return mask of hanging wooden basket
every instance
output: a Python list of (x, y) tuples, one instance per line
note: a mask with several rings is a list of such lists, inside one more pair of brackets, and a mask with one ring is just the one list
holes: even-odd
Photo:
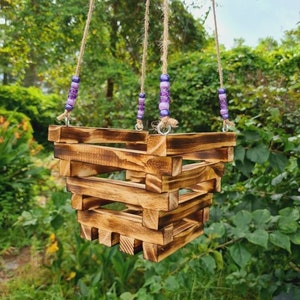
[[(224, 168), (224, 164), (233, 160), (233, 149), (236, 139), (235, 133), (229, 132), (195, 133), (160, 135), (142, 131), (99, 128), (59, 126), (50, 125), (48, 139), (54, 143), (54, 156), (60, 160), (60, 175), (65, 176), (67, 189), (72, 193), (72, 207), (77, 210), (78, 221), (81, 226), (81, 237), (90, 240), (98, 240), (100, 244), (110, 247), (119, 244), (119, 250), (132, 255), (142, 251), (145, 259), (156, 262), (160, 261), (202, 234), (204, 224), (209, 218), (209, 209), (212, 203), (213, 192), (220, 192), (220, 183)], [(125, 170), (124, 180), (109, 179), (108, 175)]]

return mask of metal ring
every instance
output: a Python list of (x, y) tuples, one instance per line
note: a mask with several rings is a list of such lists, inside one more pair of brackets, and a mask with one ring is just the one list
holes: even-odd
[(65, 124), (68, 128), (70, 124), (70, 119), (67, 115), (65, 118)]
[(228, 126), (229, 128), (228, 124), (223, 124), (222, 131), (224, 132), (228, 132)]
[(161, 125), (163, 124), (158, 124), (157, 129), (158, 133), (160, 133), (162, 135), (166, 135), (170, 133), (171, 131), (171, 125), (163, 126), (161, 130)]
[(137, 123), (135, 126), (135, 129), (138, 131), (142, 131), (143, 129), (143, 127), (139, 127)]

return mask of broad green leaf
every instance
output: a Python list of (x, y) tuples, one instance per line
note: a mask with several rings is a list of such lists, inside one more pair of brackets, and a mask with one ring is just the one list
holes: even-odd
[(204, 269), (208, 272), (212, 274), (216, 268), (216, 263), (214, 258), (209, 255), (204, 255), (206, 256), (201, 257), (201, 262)]
[(246, 152), (244, 147), (240, 145), (239, 144), (236, 148), (235, 146), (234, 153), (234, 157), (235, 161), (239, 160), (239, 161), (243, 162), (245, 157), (245, 152)]
[(235, 237), (233, 238), (243, 238), (249, 233), (249, 229), (244, 227), (245, 228), (237, 227), (231, 227), (230, 230), (231, 234)]
[(288, 217), (292, 220), (296, 221), (299, 220), (300, 214), (299, 215), (299, 210), (297, 208), (287, 207), (283, 209), (282, 208), (279, 212), (279, 215), (283, 216)]
[(245, 130), (244, 133), (245, 138), (247, 142), (253, 142), (258, 141), (260, 140), (260, 136), (258, 132), (253, 130)]
[(245, 158), (243, 162), (242, 162), (238, 160), (235, 162), (236, 166), (236, 167), (241, 173), (247, 177), (249, 177), (251, 174), (255, 165), (255, 163), (254, 163), (248, 159)]
[(223, 223), (213, 223), (207, 228), (205, 228), (205, 232), (207, 235), (211, 235), (214, 238), (218, 238), (222, 237), (225, 233), (225, 227)]
[(279, 231), (274, 231), (274, 232), (270, 234), (269, 239), (272, 244), (286, 250), (290, 253), (291, 253), (290, 246), (290, 240), (288, 236), (284, 234)]
[(248, 149), (246, 153), (246, 157), (252, 162), (261, 164), (268, 160), (270, 152), (269, 151), (267, 147), (263, 144), (258, 144), (258, 145), (252, 148)]
[(270, 221), (271, 217), (271, 216), (270, 212), (266, 209), (258, 209), (260, 210), (255, 210), (252, 214), (253, 221), (256, 226), (256, 227), (260, 228), (264, 228), (266, 223), (267, 224)]
[(291, 235), (290, 234), (290, 238), (291, 242), (297, 245), (300, 245), (300, 228), (297, 232)]
[(177, 278), (174, 276), (169, 276), (165, 281), (164, 287), (168, 290), (173, 291), (174, 291), (178, 290), (179, 286), (179, 284)]
[(247, 234), (246, 237), (248, 241), (252, 243), (263, 247), (266, 249), (268, 244), (269, 235), (268, 234), (265, 230), (257, 229), (259, 230), (256, 230), (252, 233)]
[(121, 294), (120, 297), (121, 300), (132, 300), (136, 299), (136, 294), (132, 294), (129, 292), (125, 292)]
[(291, 218), (290, 217), (280, 216), (278, 221), (278, 225), (280, 232), (287, 234), (291, 233), (295, 233), (299, 227), (297, 221), (295, 221)]
[(246, 266), (246, 264), (250, 261), (251, 255), (245, 247), (240, 243), (236, 243), (229, 247), (229, 252), (231, 256), (235, 263), (242, 267)]
[(235, 215), (231, 218), (232, 221), (236, 227), (244, 228), (248, 228), (249, 225), (252, 219), (252, 217), (251, 213), (245, 210), (241, 210), (243, 211), (240, 211)]
[(281, 173), (284, 170), (288, 163), (288, 159), (285, 155), (281, 153), (271, 152), (269, 158), (269, 162), (271, 166), (275, 169), (279, 170)]
[(221, 252), (215, 250), (215, 251), (212, 252), (213, 255), (215, 260), (216, 264), (218, 270), (222, 270), (224, 266), (224, 264), (223, 257)]
[(54, 219), (51, 222), (51, 226), (56, 230), (58, 229), (63, 225), (65, 221), (64, 217), (60, 215), (56, 215)]

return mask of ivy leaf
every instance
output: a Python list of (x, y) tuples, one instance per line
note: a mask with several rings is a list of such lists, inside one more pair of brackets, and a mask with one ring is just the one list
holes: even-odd
[(235, 215), (231, 218), (232, 221), (236, 227), (243, 228), (248, 228), (250, 223), (252, 219), (252, 216), (250, 212), (245, 210), (241, 210), (243, 211), (240, 211)]
[(262, 164), (268, 160), (270, 152), (269, 151), (267, 147), (263, 144), (258, 144), (258, 145), (252, 148), (248, 149), (246, 153), (246, 157), (252, 162)]
[(205, 232), (207, 235), (211, 235), (214, 238), (221, 238), (225, 233), (225, 227), (223, 223), (212, 223), (209, 227), (205, 228)]
[[(205, 270), (210, 273), (213, 274), (216, 267), (216, 263), (214, 259), (209, 255), (208, 255), (201, 257), (201, 262), (204, 269)], [(178, 282), (177, 279), (176, 281)]]
[(297, 231), (298, 227), (298, 223), (291, 218), (290, 217), (280, 216), (278, 221), (278, 225), (280, 232), (287, 234), (291, 233), (295, 233)]
[(267, 249), (268, 241), (269, 237), (268, 233), (264, 230), (260, 229), (258, 229), (251, 233), (247, 234), (246, 237), (246, 238), (250, 243), (261, 246), (266, 249)]
[(291, 242), (297, 245), (300, 245), (300, 230), (297, 231), (297, 232), (291, 235), (290, 234), (290, 238)]
[(249, 177), (250, 176), (255, 164), (256, 163), (254, 163), (248, 159), (245, 158), (243, 162), (242, 162), (238, 160), (235, 162), (236, 166), (236, 167), (241, 173), (247, 177)]
[(255, 210), (252, 214), (253, 221), (256, 226), (256, 227), (261, 228), (265, 228), (267, 223), (270, 221), (271, 217), (271, 216), (270, 212), (266, 209), (258, 209), (260, 210)]
[(235, 263), (239, 265), (240, 267), (244, 267), (250, 261), (251, 255), (248, 251), (242, 244), (238, 243), (236, 244), (235, 244), (230, 247), (229, 248), (229, 252), (231, 256)]
[(269, 239), (272, 244), (276, 246), (286, 250), (290, 253), (291, 253), (290, 246), (290, 240), (288, 236), (284, 234), (279, 231), (273, 231), (275, 232), (271, 233)]
[(234, 157), (235, 161), (239, 160), (239, 161), (243, 162), (245, 157), (245, 152), (246, 152), (244, 147), (240, 145), (239, 144), (236, 148), (235, 146), (234, 153)]
[(297, 208), (287, 207), (283, 209), (282, 208), (279, 212), (279, 215), (287, 217), (295, 221), (297, 221), (300, 217), (299, 210)]
[(276, 169), (281, 172), (284, 170), (288, 163), (288, 159), (284, 154), (280, 153), (271, 152), (269, 158), (269, 162), (271, 166), (275, 169)]

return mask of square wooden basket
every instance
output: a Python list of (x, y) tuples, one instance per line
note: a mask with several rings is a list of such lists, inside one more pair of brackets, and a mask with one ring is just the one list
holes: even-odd
[[(229, 132), (194, 133), (162, 135), (154, 134), (144, 131), (81, 127), (71, 127), (50, 125), (48, 135), (48, 140), (54, 143), (54, 156), (60, 160), (60, 175), (66, 177), (67, 188), (72, 194), (72, 207), (77, 210), (78, 221), (81, 226), (81, 236), (89, 240), (98, 240), (100, 244), (111, 247), (119, 243), (119, 250), (132, 255), (142, 251), (145, 259), (156, 262), (160, 261), (202, 234), (204, 224), (209, 218), (209, 209), (212, 203), (213, 192), (220, 192), (220, 184), (224, 169), (224, 164), (233, 160), (233, 148), (236, 142), (236, 134)], [(123, 179), (110, 179), (118, 177)]]

